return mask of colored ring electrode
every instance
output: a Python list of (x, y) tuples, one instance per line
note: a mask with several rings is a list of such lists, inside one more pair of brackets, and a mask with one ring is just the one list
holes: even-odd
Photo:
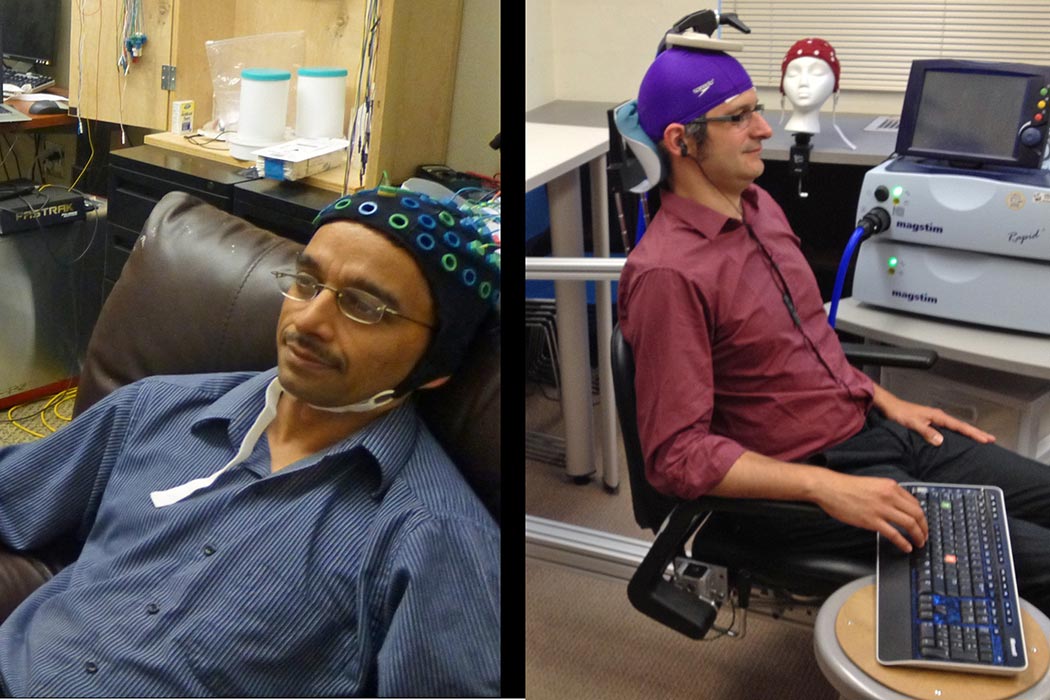
[[(500, 265), (498, 246), (492, 242), (492, 216), (480, 216), (472, 210), (457, 207), (454, 203), (424, 194), (393, 187), (383, 186), (375, 189), (342, 196), (315, 218), (315, 226), (339, 219), (358, 221), (405, 243), (419, 257), (433, 293), (441, 299), (442, 308), (455, 316), (472, 297), (474, 302), (484, 301), (486, 306), (498, 306)], [(457, 297), (452, 287), (460, 289)]]

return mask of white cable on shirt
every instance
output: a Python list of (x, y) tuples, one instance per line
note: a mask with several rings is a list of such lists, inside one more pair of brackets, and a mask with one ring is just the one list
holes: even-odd
[(257, 442), (276, 415), (277, 402), (283, 390), (277, 378), (273, 379), (267, 388), (265, 406), (250, 429), (233, 459), (220, 469), (208, 477), (199, 478), (165, 490), (151, 492), (150, 497), (155, 507), (160, 508), (177, 503), (197, 491), (211, 486), (220, 475), (244, 461), (252, 452)]

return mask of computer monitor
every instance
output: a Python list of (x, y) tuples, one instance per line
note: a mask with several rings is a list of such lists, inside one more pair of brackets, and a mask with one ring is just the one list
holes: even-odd
[(55, 37), (60, 15), (59, 0), (0, 0), (0, 22), (4, 55), (10, 67), (13, 61), (28, 64), (25, 68), (31, 68), (34, 64), (49, 65), (55, 58)]
[(897, 155), (943, 160), (951, 165), (977, 168), (989, 165), (1039, 168), (1046, 156), (1048, 105), (1050, 98), (1050, 67), (947, 59), (913, 61), (905, 96), (896, 147)]

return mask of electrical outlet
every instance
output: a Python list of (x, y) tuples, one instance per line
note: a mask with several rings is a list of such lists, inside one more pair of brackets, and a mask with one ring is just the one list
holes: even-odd
[(50, 141), (45, 141), (41, 150), (41, 154), (40, 158), (45, 174), (58, 174), (64, 171), (64, 150), (61, 145)]

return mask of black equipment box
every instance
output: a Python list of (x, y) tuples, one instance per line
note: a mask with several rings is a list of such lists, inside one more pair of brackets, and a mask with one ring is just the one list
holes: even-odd
[(26, 230), (37, 229), (58, 224), (64, 224), (85, 219), (88, 210), (83, 196), (57, 187), (48, 187), (42, 191), (38, 190), (16, 196), (0, 199), (0, 236)]

